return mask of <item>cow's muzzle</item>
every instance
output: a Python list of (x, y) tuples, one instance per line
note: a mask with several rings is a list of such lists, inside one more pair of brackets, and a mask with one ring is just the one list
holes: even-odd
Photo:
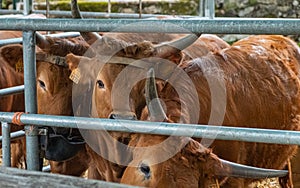
[(116, 119), (131, 120), (137, 120), (137, 117), (135, 113), (131, 112), (121, 112), (115, 111), (111, 113), (110, 112), (109, 119)]

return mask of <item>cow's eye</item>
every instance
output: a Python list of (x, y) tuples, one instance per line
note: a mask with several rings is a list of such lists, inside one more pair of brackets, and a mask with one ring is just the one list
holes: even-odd
[(46, 90), (46, 86), (44, 82), (40, 80), (38, 80), (38, 84), (42, 89)]
[(102, 88), (101, 89), (105, 88), (105, 86), (102, 80), (97, 80), (97, 84), (98, 88)]
[(145, 164), (146, 163), (141, 163), (139, 166), (139, 170), (143, 173), (146, 179), (149, 179), (151, 175), (151, 171), (149, 165)]

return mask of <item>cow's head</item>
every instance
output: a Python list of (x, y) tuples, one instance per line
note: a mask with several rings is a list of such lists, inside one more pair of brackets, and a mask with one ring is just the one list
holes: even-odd
[(129, 43), (115, 39), (107, 38), (100, 38), (101, 36), (94, 33), (89, 33), (89, 37), (87, 41), (97, 41), (97, 45), (91, 43), (91, 49), (99, 55), (91, 58), (77, 56), (70, 54), (67, 57), (67, 61), (72, 71), (79, 70), (81, 78), (82, 85), (87, 86), (88, 82), (92, 82), (88, 87), (93, 87), (93, 97), (95, 108), (97, 112), (94, 116), (97, 117), (118, 119), (116, 118), (133, 119), (139, 118), (141, 110), (145, 105), (144, 89), (145, 83), (145, 76), (149, 68), (152, 67), (158, 71), (163, 72), (166, 79), (181, 61), (182, 57), (181, 49), (186, 47), (193, 43), (197, 39), (197, 35), (190, 35), (171, 42), (155, 45), (150, 42)]
[[(168, 144), (160, 148), (155, 148), (155, 151), (151, 150), (146, 150), (133, 149), (133, 160), (126, 169), (122, 178), (121, 183), (151, 187), (208, 187), (209, 185), (216, 184), (216, 179), (221, 176), (228, 177), (255, 178), (262, 178), (286, 175), (287, 171), (282, 171), (261, 169), (240, 165), (223, 160), (214, 155), (211, 151), (192, 139), (175, 137), (171, 139), (169, 138)], [(138, 136), (137, 141), (133, 140), (136, 147), (144, 147), (146, 148), (159, 143), (164, 142), (166, 138), (161, 136), (146, 135)], [(160, 163), (157, 163), (163, 155), (169, 155), (165, 152), (171, 152), (173, 148), (172, 147), (181, 145), (182, 144), (186, 144), (181, 150), (172, 157), (165, 161)], [(157, 155), (151, 155), (151, 153), (155, 153)]]
[[(200, 35), (191, 34), (180, 39), (169, 42), (157, 44), (145, 41), (139, 42), (127, 42), (120, 39), (102, 36), (94, 32), (81, 32), (81, 35), (90, 46), (93, 52), (97, 54), (95, 57), (89, 59), (71, 55), (66, 59), (72, 66), (72, 71), (79, 67), (81, 76), (85, 83), (81, 83), (84, 85), (88, 84), (94, 88), (93, 91), (94, 109), (96, 109), (93, 116), (102, 118), (123, 119), (134, 119), (139, 118), (142, 110), (146, 103), (144, 95), (145, 74), (150, 67), (156, 66), (156, 69), (166, 72), (166, 78), (172, 71), (172, 69), (182, 62), (183, 56), (181, 50), (185, 49), (196, 41)], [(71, 5), (73, 18), (82, 18), (76, 0), (73, 0)], [(174, 67), (163, 67), (163, 61), (167, 61), (174, 63)], [(163, 42), (163, 39), (150, 39), (154, 36), (149, 34), (149, 41)], [(75, 62), (83, 62), (78, 66), (73, 66)], [(89, 64), (89, 68), (85, 68), (83, 64)], [(88, 83), (87, 78), (92, 79), (92, 83)], [(89, 76), (81, 74), (88, 74), (85, 72), (89, 72)], [(133, 34), (133, 38), (139, 35)], [(132, 80), (138, 80), (132, 84)], [(137, 62), (140, 60), (144, 62), (141, 63)], [(160, 35), (154, 35), (157, 37)]]
[[(72, 101), (72, 87), (73, 83), (69, 78), (71, 73), (65, 60), (66, 55), (71, 52), (76, 53), (80, 55), (84, 53), (86, 49), (85, 45), (80, 43), (80, 39), (77, 44), (65, 39), (56, 39), (48, 37), (46, 38), (36, 32), (37, 45), (38, 45), (42, 51), (38, 49), (36, 54), (37, 66), (37, 95), (38, 113), (41, 114), (73, 116)], [(65, 160), (75, 155), (80, 150), (84, 148), (83, 143), (84, 143), (80, 135), (78, 130), (66, 128), (49, 128), (50, 132), (46, 152), (46, 158), (52, 160), (60, 161)]]
[[(133, 159), (125, 171), (121, 180), (121, 183), (148, 187), (203, 187), (216, 186), (220, 177), (260, 178), (284, 176), (287, 174), (287, 171), (263, 169), (241, 165), (220, 159), (220, 158), (213, 154), (211, 150), (206, 148), (194, 140), (186, 137), (170, 137), (150, 135), (137, 135), (136, 138), (132, 139), (129, 145), (135, 147), (133, 150)], [(160, 160), (166, 156), (171, 156), (163, 161)], [(160, 143), (160, 147), (154, 147)]]

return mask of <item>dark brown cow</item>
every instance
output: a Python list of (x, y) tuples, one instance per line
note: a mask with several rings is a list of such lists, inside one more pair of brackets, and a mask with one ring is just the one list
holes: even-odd
[[(212, 105), (215, 99), (222, 104), (222, 95), (213, 96), (211, 92), (214, 87), (219, 87), (220, 91), (226, 91), (224, 118), (220, 116), (223, 126), (245, 127), (288, 130), (300, 130), (299, 122), (300, 104), (299, 62), (300, 58), (299, 49), (293, 41), (282, 36), (252, 36), (242, 40), (223, 50), (182, 64), (181, 67), (188, 76), (187, 80), (180, 74), (170, 76), (169, 81), (159, 93), (159, 97), (164, 101), (166, 108), (165, 121), (170, 122), (193, 123), (193, 114), (199, 117), (197, 124), (220, 124), (215, 120), (210, 120), (210, 116), (215, 114), (222, 115), (222, 107), (218, 105)], [(215, 154), (224, 159), (242, 164), (264, 168), (277, 169), (283, 169), (287, 163), (297, 151), (297, 146), (289, 145), (237, 142), (239, 141), (214, 141), (211, 146)], [(202, 187), (201, 170), (189, 165), (182, 167), (179, 160), (167, 170), (163, 170), (169, 161), (161, 163), (158, 169), (164, 171), (166, 174), (157, 174), (157, 166), (148, 166), (151, 177), (146, 179), (145, 174), (140, 172), (138, 168), (128, 168), (125, 172), (121, 182), (136, 185), (148, 186), (163, 185), (172, 187), (173, 183), (167, 184), (165, 177), (170, 179), (170, 175), (176, 185), (180, 187)], [(229, 178), (222, 187), (246, 187), (254, 180)], [(136, 164), (150, 160), (152, 156), (134, 152), (132, 163)], [(193, 106), (197, 99), (202, 110), (188, 113), (188, 105)], [(172, 85), (168, 83), (176, 83), (187, 95), (181, 98)], [(189, 81), (193, 83), (199, 97), (195, 100), (190, 93), (191, 85), (187, 85)], [(175, 171), (194, 171), (193, 177), (183, 173), (179, 174)], [(149, 143), (141, 138), (143, 146), (152, 146), (148, 136)], [(155, 112), (150, 112), (150, 116), (145, 115), (147, 119), (157, 120), (151, 115)], [(198, 160), (196, 155), (191, 161)], [(184, 158), (191, 158), (188, 153)], [(185, 169), (177, 169), (177, 165)]]

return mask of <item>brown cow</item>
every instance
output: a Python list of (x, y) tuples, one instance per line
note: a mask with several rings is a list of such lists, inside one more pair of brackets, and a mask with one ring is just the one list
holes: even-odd
[[(81, 108), (85, 106), (89, 107), (83, 112), (94, 117), (106, 118), (108, 117), (115, 118), (114, 115), (118, 116), (113, 110), (111, 102), (110, 95), (114, 82), (118, 75), (128, 65), (122, 65), (122, 62), (114, 61), (118, 64), (110, 63), (115, 60), (108, 61), (104, 66), (105, 61), (94, 63), (96, 58), (90, 59), (77, 57), (73, 55), (68, 55), (67, 58), (71, 70), (75, 70), (78, 68), (82, 78), (78, 88), (79, 96), (82, 93), (91, 93), (87, 98), (91, 98), (93, 93), (96, 102), (96, 106), (92, 106), (97, 109), (97, 112), (89, 112), (91, 104), (85, 104), (80, 97), (77, 101), (85, 105), (77, 105)], [(117, 48), (132, 45), (132, 49), (128, 48), (128, 51), (134, 51), (136, 43), (146, 40), (156, 44), (176, 38), (181, 35), (151, 34), (129, 34), (109, 33), (104, 35), (103, 40), (103, 44), (92, 50), (101, 55), (113, 55), (122, 49), (115, 49)], [(91, 156), (93, 165), (98, 169), (89, 169), (89, 178), (103, 179), (104, 180), (118, 182), (121, 178), (124, 167), (111, 163), (101, 157), (92, 149), (88, 146), (88, 150)], [(135, 113), (139, 119), (140, 114), (139, 114), (145, 105), (145, 102), (142, 91), (144, 87), (142, 83), (133, 88), (132, 103), (133, 108), (129, 110), (129, 112), (126, 118), (137, 118), (129, 115)], [(206, 35), (208, 36), (198, 43), (199, 47), (198, 53), (202, 53), (205, 54), (212, 50), (218, 49), (222, 46), (227, 48), (228, 44), (216, 37)], [(87, 42), (91, 45), (98, 39), (103, 39), (98, 35), (94, 35), (91, 33), (82, 33)], [(116, 139), (124, 143), (128, 143), (129, 134), (111, 133)], [(99, 73), (99, 75), (97, 66), (92, 68), (83, 66), (78, 67), (78, 63), (81, 61), (89, 61), (83, 64), (97, 64), (96, 66), (104, 65)], [(81, 18), (76, 1), (72, 1), (72, 12), (75, 18)], [(179, 64), (180, 58), (180, 54), (170, 57)], [(100, 146), (99, 148), (103, 154), (110, 153), (104, 148), (108, 148), (105, 146)], [(207, 41), (216, 43), (215, 45), (211, 45), (210, 48), (204, 47)], [(138, 53), (133, 55), (135, 59), (144, 57), (145, 57), (142, 50), (139, 58)], [(125, 57), (127, 52), (125, 50), (124, 54), (120, 53), (115, 56), (119, 57)], [(147, 47), (148, 42), (145, 42), (138, 45)], [(105, 139), (100, 142), (105, 144)], [(136, 68), (132, 68), (132, 72), (136, 70)], [(188, 54), (190, 58), (193, 54)], [(97, 79), (96, 85), (95, 83), (94, 79)], [(126, 159), (116, 159), (119, 160), (128, 160)], [(72, 97), (76, 99), (76, 95)]]
[[(299, 49), (295, 43), (289, 39), (282, 36), (252, 36), (242, 40), (223, 50), (182, 64), (181, 67), (188, 76), (188, 80), (178, 73), (170, 76), (169, 81), (159, 93), (159, 97), (165, 102), (166, 112), (161, 110), (164, 121), (170, 122), (193, 123), (193, 115), (199, 116), (197, 123), (202, 124), (219, 124), (218, 120), (211, 120), (210, 116), (218, 114), (222, 120), (221, 125), (226, 126), (289, 130), (300, 130), (299, 121), (300, 100), (299, 63), (300, 58)], [(215, 154), (224, 159), (242, 164), (264, 168), (277, 169), (283, 169), (288, 161), (296, 152), (298, 146), (290, 145), (239, 142), (237, 141), (215, 141), (211, 144)], [(125, 172), (121, 182), (136, 185), (170, 185), (163, 181), (171, 174), (174, 181), (179, 180), (185, 180), (175, 182), (178, 187), (200, 187), (201, 176), (198, 169), (188, 165), (182, 166), (179, 160), (174, 163), (184, 169), (173, 167), (168, 168), (167, 174), (157, 174), (157, 166), (149, 164), (149, 170), (153, 177), (141, 179), (140, 175), (146, 177), (136, 168), (128, 168)], [(254, 180), (229, 178), (221, 187), (246, 187)], [(134, 153), (132, 163), (136, 164), (140, 162), (150, 160), (152, 156), (146, 156), (140, 153)], [(184, 171), (192, 171), (199, 176), (192, 177), (193, 184), (183, 183), (192, 178), (185, 174), (176, 174), (177, 170)], [(186, 84), (192, 81), (199, 97), (195, 100), (190, 92), (191, 85)], [(187, 111), (189, 105), (193, 106), (198, 101), (202, 111)], [(215, 93), (211, 93), (215, 86), (221, 94), (226, 91), (225, 99)], [(173, 87), (181, 88), (184, 93), (190, 93), (181, 97)], [(158, 120), (151, 115), (156, 112), (150, 111), (150, 115), (143, 119)], [(223, 117), (222, 113), (222, 99), (226, 100)], [(143, 146), (153, 145), (141, 138)], [(159, 164), (161, 171), (167, 161)], [(217, 100), (219, 105), (213, 105), (213, 100)], [(192, 157), (191, 162), (198, 157)], [(191, 157), (183, 155), (186, 159)], [(176, 86), (169, 83), (176, 83)]]
[[(16, 63), (20, 60), (14, 57), (17, 57), (15, 56), (10, 56), (9, 53), (11, 53), (15, 54), (18, 49), (12, 50), (14, 49), (8, 49), (6, 50), (2, 48), (0, 48), (0, 72), (1, 76), (0, 83), (0, 89), (21, 85), (23, 84), (23, 74), (19, 72), (16, 71), (16, 68), (15, 63), (6, 60), (10, 60), (14, 59)], [(24, 111), (24, 98), (22, 94), (16, 94), (18, 95), (13, 95), (2, 97), (0, 97), (0, 111), (8, 112), (17, 111)], [(24, 143), (19, 140), (12, 142), (12, 157), (11, 166), (16, 167), (22, 164), (22, 160), (23, 152), (22, 148), (23, 144)], [(12, 132), (16, 131), (21, 130), (24, 128), (22, 127), (14, 125), (13, 125), (12, 124), (11, 129)], [(2, 135), (2, 131), (0, 131), (1, 136)]]
[[(118, 111), (122, 111), (123, 103), (117, 104), (117, 108), (113, 108), (111, 99), (112, 95), (111, 94), (115, 80), (122, 70), (127, 69), (129, 75), (131, 74), (141, 78), (143, 72), (138, 73), (138, 67), (122, 65), (121, 59), (115, 63), (114, 58), (106, 62), (105, 61), (101, 62), (95, 58), (90, 59), (76, 56), (70, 54), (67, 56), (67, 60), (74, 71), (77, 67), (77, 65), (81, 60), (85, 64), (97, 64), (97, 66), (103, 65), (100, 72), (96, 72), (93, 74), (98, 76), (91, 79), (97, 80), (93, 93), (95, 102), (95, 108), (97, 112), (92, 113), (93, 117), (108, 118), (106, 117), (115, 118), (114, 116), (119, 116)], [(211, 35), (203, 35), (193, 46), (195, 50), (188, 50), (193, 47), (189, 47), (182, 55), (184, 58), (189, 59), (206, 54), (211, 51), (218, 50), (229, 45), (215, 36)], [(92, 161), (97, 164), (98, 170), (102, 177), (91, 175), (88, 176), (91, 178), (103, 179), (105, 180), (118, 182), (124, 168), (119, 169), (115, 167), (106, 167), (113, 165), (109, 164), (105, 167), (102, 166), (106, 161), (100, 157), (96, 152), (88, 148), (88, 150), (91, 155)], [(126, 110), (129, 112), (126, 118), (135, 118), (135, 115), (130, 117), (130, 114), (135, 114), (139, 119), (141, 111), (146, 104), (143, 93), (144, 85), (144, 81), (142, 81), (133, 87), (129, 97), (132, 104), (128, 104), (133, 108)], [(124, 144), (128, 143), (129, 135), (131, 134), (123, 133), (111, 133), (117, 140), (121, 140)], [(169, 58), (178, 63), (180, 63), (181, 59), (179, 54)], [(135, 45), (139, 46), (148, 45), (148, 42), (143, 42), (139, 44), (126, 44), (131, 45), (133, 49)], [(134, 54), (129, 57), (133, 58), (143, 58), (142, 51), (139, 57), (139, 54)], [(127, 56), (121, 52), (115, 56), (119, 57)], [(98, 149), (103, 153), (108, 153), (99, 148), (107, 148), (100, 146)], [(83, 68), (79, 66), (80, 72), (83, 73), (85, 72)], [(97, 70), (97, 68), (86, 68), (90, 70)], [(82, 78), (82, 80), (86, 81), (89, 79)], [(79, 87), (79, 91), (82, 92), (82, 88)], [(117, 97), (119, 102), (123, 100)], [(114, 172), (108, 173), (106, 172), (111, 170)], [(101, 50), (100, 54), (105, 53)], [(126, 45), (124, 41), (121, 43)], [(107, 170), (100, 169), (101, 167)], [(118, 39), (118, 36), (114, 37)], [(105, 141), (101, 142), (105, 144)], [(123, 39), (124, 35), (122, 35)]]
[[(146, 187), (201, 187), (205, 188), (212, 187), (218, 187), (223, 182), (218, 180), (218, 178), (223, 176), (234, 177), (251, 177), (256, 178), (278, 176), (286, 175), (286, 172), (280, 171), (273, 171), (272, 173), (267, 169), (258, 169), (247, 166), (242, 166), (238, 164), (231, 163), (225, 160), (218, 158), (211, 150), (206, 148), (196, 141), (187, 137), (172, 137), (152, 135), (141, 135), (135, 134), (129, 144), (129, 146), (133, 147), (133, 160), (126, 169), (122, 178), (121, 183), (131, 184)], [(162, 162), (162, 158), (166, 158), (166, 160)]]
[[(94, 52), (99, 53), (96, 57), (91, 59), (82, 57), (77, 57), (73, 55), (68, 55), (67, 60), (71, 69), (80, 72), (81, 79), (79, 79), (78, 94), (85, 93), (90, 88), (94, 88), (92, 99), (96, 102), (92, 104), (85, 104), (89, 107), (83, 111), (88, 112), (90, 105), (95, 111), (90, 112), (93, 117), (127, 118), (132, 119), (136, 119), (135, 113), (139, 119), (139, 114), (145, 105), (143, 93), (144, 84), (143, 81), (135, 85), (131, 89), (130, 84), (118, 90), (120, 95), (116, 95), (116, 100), (111, 99), (111, 94), (113, 89), (113, 84), (120, 72), (126, 69), (125, 75), (137, 77), (145, 72), (136, 72), (140, 69), (149, 67), (141, 67), (133, 65), (133, 61), (138, 59), (147, 58), (151, 66), (159, 66), (159, 62), (150, 62), (152, 57), (166, 58), (177, 64), (228, 46), (225, 42), (216, 37), (208, 35), (203, 37), (212, 44), (205, 44), (204, 40), (200, 39), (195, 44), (185, 51), (178, 50), (176, 47), (188, 47), (190, 43), (198, 39), (194, 36), (188, 36), (181, 40), (172, 43), (160, 44), (155, 46), (151, 43), (147, 42), (135, 43), (128, 43), (123, 40), (121, 41), (115, 38), (103, 37), (90, 33), (82, 33), (87, 42), (91, 45)], [(116, 147), (116, 141), (127, 144), (131, 136), (126, 133), (112, 133), (111, 131), (109, 136), (102, 132), (91, 131), (86, 137), (94, 142), (91, 146), (87, 148), (91, 156), (92, 162), (97, 169), (92, 169), (98, 174), (92, 178), (118, 182), (123, 173), (124, 167), (113, 163), (123, 164), (130, 160), (131, 156), (122, 156), (123, 148)], [(113, 154), (113, 160), (109, 162), (105, 159)], [(125, 94), (124, 101), (122, 97), (126, 91), (133, 91), (128, 95)], [(112, 135), (116, 140), (112, 141), (106, 138)], [(97, 74), (95, 87), (91, 84)], [(125, 97), (129, 97), (130, 104), (123, 102), (129, 99)], [(124, 113), (118, 113), (118, 111), (127, 111)], [(102, 66), (100, 72), (98, 66)], [(121, 81), (128, 81), (128, 78)], [(129, 65), (125, 62), (129, 60)], [(164, 71), (161, 66), (160, 70)], [(123, 59), (117, 57), (124, 57)], [(81, 63), (78, 67), (79, 61)], [(114, 149), (116, 153), (112, 152)], [(101, 153), (101, 156), (97, 155)]]
[[(52, 54), (64, 56), (70, 52), (80, 55), (84, 53), (88, 46), (82, 40), (74, 39), (79, 44), (75, 44), (63, 39), (58, 39), (54, 42), (50, 37), (47, 41), (37, 33), (37, 43), (46, 53), (38, 49), (37, 52), (37, 89), (38, 109), (38, 113), (56, 115), (73, 115), (71, 99), (72, 83), (69, 79), (70, 71), (65, 67), (52, 64), (57, 63), (60, 58), (55, 56), (51, 56), (48, 54)], [(68, 162), (51, 162), (51, 166), (52, 172), (80, 176), (87, 168), (88, 162), (82, 162), (76, 158)], [(1, 48), (1, 56), (3, 59), (0, 63), (9, 64), (15, 68), (15, 64), (22, 61), (23, 52), (21, 45), (8, 45)], [(17, 166), (18, 161), (25, 155), (25, 146), (24, 141), (19, 143), (21, 147), (13, 147), (12, 158), (12, 166)], [(15, 73), (11, 72), (10, 76), (4, 74), (4, 78), (8, 79), (11, 77), (15, 79), (19, 78), (17, 83), (20, 85), (23, 84), (23, 73)], [(24, 101), (20, 100), (13, 100), (16, 107), (8, 109), (6, 110), (15, 111), (24, 111)], [(77, 154), (79, 158), (83, 158), (88, 161), (88, 156), (81, 157), (85, 154), (85, 152)], [(7, 107), (12, 106), (4, 102), (0, 102)], [(15, 32), (7, 32), (8, 34), (12, 33), (15, 38)], [(82, 165), (77, 166), (73, 165), (74, 163)], [(1, 68), (7, 69), (3, 65)], [(66, 46), (66, 50), (62, 48)], [(57, 47), (59, 45), (61, 49)], [(4, 82), (10, 84), (10, 82)], [(10, 96), (11, 98), (16, 96)], [(0, 111), (6, 111), (4, 109)], [(72, 162), (74, 160), (77, 162)]]

